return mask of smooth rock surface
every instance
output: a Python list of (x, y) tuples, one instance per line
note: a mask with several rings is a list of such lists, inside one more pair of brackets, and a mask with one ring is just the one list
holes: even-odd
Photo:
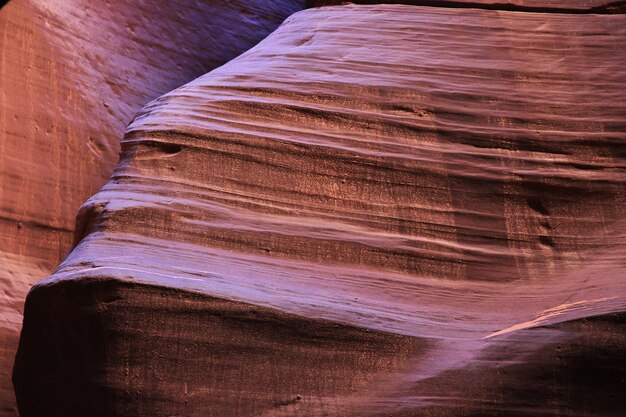
[(626, 286), (625, 204), (626, 16), (529, 13), (391, 5), (369, 6), (347, 5), (298, 12), (258, 46), (224, 66), (150, 103), (134, 118), (123, 141), (121, 162), (106, 186), (82, 207), (77, 224), (78, 245), (52, 276), (29, 293), (14, 379), (22, 416), (535, 416), (624, 416)]
[(166, 2), (115, 0), (109, 1), (71, 0), (14, 0), (2, 3), (0, 11), (0, 416), (15, 416), (17, 412), (10, 377), (21, 324), (21, 313), (27, 289), (53, 271), (71, 247), (76, 213), (80, 205), (105, 183), (118, 161), (120, 139), (133, 114), (148, 101), (230, 60), (262, 39), (286, 17), (303, 7), (304, 0), (263, 1), (243, 0), (223, 2), (189, 0)]

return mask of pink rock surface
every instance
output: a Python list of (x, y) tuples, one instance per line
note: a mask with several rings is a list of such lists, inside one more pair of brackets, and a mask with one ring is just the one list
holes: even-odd
[(460, 9), (467, 8), (473, 8), (495, 10), (538, 12), (583, 13), (608, 14), (623, 13), (626, 9), (626, 3), (623, 1), (597, 0), (506, 0), (502, 1), (494, 0), (393, 0), (389, 1), (379, 0), (354, 0), (349, 2), (344, 0), (307, 0), (307, 6), (313, 7), (345, 4), (349, 3), (364, 4), (400, 4), (441, 7)]
[(66, 0), (62, 1), (14, 0), (0, 8), (0, 417), (17, 415), (10, 378), (21, 321), (22, 307), (28, 288), (52, 272), (71, 247), (76, 212), (80, 205), (104, 184), (118, 162), (119, 142), (132, 115), (146, 102), (230, 60), (262, 39), (287, 16), (303, 7), (303, 2), (293, 0), (212, 2), (188, 0), (172, 2)]
[(145, 106), (126, 131), (120, 163), (106, 186), (81, 208), (76, 235), (81, 241), (56, 272), (30, 292), (14, 376), (22, 416), (293, 416), (519, 416), (542, 415), (622, 416), (626, 409), (619, 398), (624, 388), (625, 204), (626, 15), (527, 13), (392, 5), (346, 6), (309, 10), (290, 17), (276, 32), (244, 55)]

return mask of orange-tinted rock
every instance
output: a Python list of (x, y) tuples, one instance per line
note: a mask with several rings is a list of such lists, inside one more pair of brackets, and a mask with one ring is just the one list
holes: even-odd
[(21, 311), (28, 288), (51, 272), (66, 255), (71, 246), (76, 212), (80, 205), (104, 184), (118, 162), (119, 141), (133, 114), (148, 101), (230, 60), (262, 39), (286, 17), (303, 6), (303, 2), (292, 0), (265, 2), (243, 0), (222, 2), (187, 0), (175, 2), (97, 1), (82, 0), (73, 1), (14, 0), (0, 8), (0, 264), (0, 416), (16, 416), (10, 377), (21, 321)]
[(260, 45), (224, 66), (152, 102), (137, 115), (126, 132), (120, 163), (106, 186), (80, 209), (77, 237), (83, 239), (55, 273), (30, 291), (14, 379), (23, 417), (46, 416), (516, 416), (549, 415), (621, 416), (626, 412), (620, 397), (624, 389), (625, 234), (626, 156), (624, 150), (626, 16), (529, 13), (391, 5), (349, 6), (310, 10), (296, 14)]

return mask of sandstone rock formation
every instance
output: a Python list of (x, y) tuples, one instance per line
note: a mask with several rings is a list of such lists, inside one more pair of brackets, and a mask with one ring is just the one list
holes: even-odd
[(172, 2), (141, 2), (125, 0), (99, 1), (82, 0), (64, 1), (32, 0), (14, 0), (0, 8), (0, 416), (13, 416), (17, 414), (10, 379), (21, 322), (21, 311), (28, 288), (50, 273), (66, 255), (72, 244), (75, 216), (80, 205), (104, 184), (118, 162), (119, 142), (126, 126), (136, 111), (148, 101), (230, 60), (262, 39), (289, 15), (303, 7), (304, 2), (297, 0), (264, 1), (244, 0), (218, 2), (187, 0)]
[(120, 163), (106, 186), (82, 207), (77, 222), (76, 247), (56, 272), (29, 292), (14, 378), (21, 416), (528, 416), (532, 415), (623, 416), (626, 409), (621, 397), (625, 389), (626, 233), (625, 203), (626, 15), (533, 13), (391, 5), (346, 5), (298, 12), (256, 47), (222, 67), (150, 103), (135, 118), (125, 134)]
[[(459, 9), (468, 8), (477, 8), (491, 10), (537, 12), (571, 13), (580, 14), (584, 13), (605, 14), (623, 13), (626, 9), (626, 2), (621, 0), (616, 1), (596, 0), (508, 0), (504, 1), (490, 0), (393, 0), (389, 1), (379, 0), (354, 0), (348, 3), (369, 4), (402, 4), (424, 6), (442, 7)], [(311, 7), (346, 4), (346, 0), (307, 0), (307, 6)]]

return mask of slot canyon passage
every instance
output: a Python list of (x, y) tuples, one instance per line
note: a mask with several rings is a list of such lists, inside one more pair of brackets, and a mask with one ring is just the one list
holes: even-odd
[(0, 337), (0, 416), (145, 416), (363, 416), (410, 417), (626, 416), (626, 67), (626, 20), (623, 3), (565, 0), (360, 2), (354, 5), (331, 1), (191, 1), (168, 2), (11, 0), (0, 9), (0, 258)]

